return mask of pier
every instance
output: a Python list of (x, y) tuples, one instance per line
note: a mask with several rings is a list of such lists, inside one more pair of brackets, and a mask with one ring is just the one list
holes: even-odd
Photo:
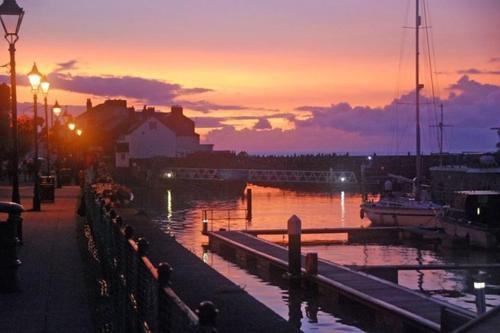
[[(318, 259), (317, 274), (308, 274), (304, 268), (301, 269), (306, 281), (317, 284), (321, 292), (330, 294), (337, 300), (346, 300), (361, 304), (367, 307), (376, 318), (381, 318), (376, 322), (385, 322), (393, 331), (441, 332), (442, 327), (457, 328), (476, 317), (473, 313), (448, 303), (440, 301), (376, 277), (327, 261)], [(217, 231), (215, 232), (207, 232), (211, 249), (219, 253), (233, 256), (237, 262), (246, 265), (254, 265), (261, 269), (275, 269), (288, 270), (288, 250), (283, 247), (256, 237), (244, 232), (234, 231)], [(301, 254), (301, 265), (305, 266), (306, 256)]]

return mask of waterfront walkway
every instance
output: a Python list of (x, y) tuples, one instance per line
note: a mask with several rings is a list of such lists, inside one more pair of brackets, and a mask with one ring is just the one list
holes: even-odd
[[(23, 226), (24, 238), (24, 244), (19, 247), (19, 257), (22, 263), (18, 271), (20, 292), (0, 296), (0, 333), (23, 332), (93, 332), (94, 330), (87, 286), (84, 279), (84, 266), (79, 250), (77, 222), (76, 210), (80, 188), (76, 186), (67, 186), (56, 191), (56, 203), (42, 203), (42, 212), (27, 212), (23, 213), (24, 222)], [(27, 210), (32, 208), (32, 187), (21, 187), (22, 204)], [(10, 201), (11, 188), (7, 186), (0, 186), (0, 201)]]

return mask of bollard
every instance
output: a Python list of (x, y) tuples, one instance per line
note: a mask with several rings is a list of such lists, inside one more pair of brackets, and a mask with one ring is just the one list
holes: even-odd
[(318, 257), (317, 253), (308, 253), (306, 254), (305, 265), (305, 269), (307, 274), (316, 275), (318, 272)]
[(168, 263), (163, 262), (158, 265), (157, 271), (158, 273), (158, 283), (160, 288), (165, 288), (170, 286), (170, 280), (173, 269), (172, 268)]
[(246, 219), (248, 220), (252, 220), (252, 189), (250, 188), (248, 188), (246, 194), (247, 208)]
[(216, 318), (219, 311), (212, 302), (208, 301), (203, 301), (195, 311), (198, 316), (199, 320), (199, 324), (202, 329), (208, 329), (207, 332), (216, 332), (215, 328), (216, 324)]
[(288, 272), (292, 278), (296, 278), (300, 277), (301, 273), (301, 220), (294, 214), (288, 221)]
[(474, 284), (474, 288), (476, 293), (476, 306), (477, 312), (478, 314), (482, 314), (486, 312), (485, 288), (486, 284), (485, 283), (484, 273), (480, 272), (475, 278)]
[(5, 202), (0, 202), (0, 212), (9, 214), (7, 221), (0, 222), (0, 294), (19, 291), (18, 283), (17, 270), (21, 263), (17, 255), (17, 249), (18, 237), (23, 237), (19, 230), (19, 223), (21, 219), (21, 214), (24, 209), (21, 205), (15, 203)]

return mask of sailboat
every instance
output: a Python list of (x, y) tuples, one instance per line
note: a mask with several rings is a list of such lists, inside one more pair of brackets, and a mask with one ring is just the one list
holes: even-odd
[(416, 118), (416, 176), (414, 180), (414, 193), (405, 195), (395, 195), (392, 191), (392, 184), (388, 181), (385, 185), (385, 194), (381, 196), (380, 201), (364, 201), (361, 205), (361, 216), (366, 216), (372, 221), (372, 225), (377, 226), (401, 226), (434, 227), (438, 227), (438, 215), (442, 208), (441, 206), (434, 203), (423, 195), (422, 187), (421, 152), (420, 123), (420, 92), (424, 86), (420, 82), (419, 59), (419, 35), (421, 27), (421, 18), (419, 8), (420, 0), (416, 0), (416, 22), (415, 27), (416, 35), (415, 72)]

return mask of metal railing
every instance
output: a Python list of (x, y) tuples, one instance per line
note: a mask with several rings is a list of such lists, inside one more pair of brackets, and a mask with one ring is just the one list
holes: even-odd
[(245, 231), (248, 228), (249, 214), (247, 209), (202, 209), (202, 223), (210, 224), (210, 231), (219, 228), (226, 228), (229, 232), (231, 229), (231, 222), (236, 220), (245, 221)]
[(215, 325), (215, 318), (218, 311), (211, 302), (202, 302), (195, 313), (179, 298), (170, 286), (170, 277), (172, 269), (168, 263), (161, 263), (156, 267), (147, 256), (149, 244), (145, 238), (134, 238), (132, 227), (125, 225), (112, 207), (112, 203), (101, 195), (108, 187), (96, 185), (85, 189), (84, 196), (87, 219), (92, 229), (97, 250), (105, 279), (105, 292), (111, 299), (112, 307), (112, 332), (150, 333), (183, 332), (189, 333), (216, 332)]

